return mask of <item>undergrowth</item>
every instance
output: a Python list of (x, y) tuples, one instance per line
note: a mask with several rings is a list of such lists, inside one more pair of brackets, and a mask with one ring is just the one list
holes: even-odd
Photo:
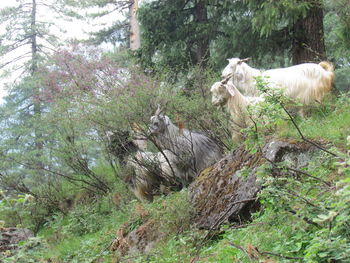
[[(304, 174), (290, 173), (286, 168), (289, 164), (285, 162), (277, 163), (275, 167), (268, 163), (259, 169), (259, 179), (263, 184), (263, 189), (259, 195), (261, 209), (253, 215), (250, 221), (241, 226), (227, 224), (221, 227), (219, 233), (208, 239), (207, 230), (196, 229), (190, 222), (194, 211), (189, 204), (186, 190), (155, 198), (154, 203), (144, 204), (137, 201), (125, 191), (119, 198), (119, 202), (115, 203), (112, 194), (88, 202), (76, 203), (67, 213), (57, 212), (45, 224), (35, 239), (22, 244), (18, 254), (2, 259), (2, 262), (160, 262), (228, 262), (307, 262), (311, 263), (342, 262), (350, 262), (350, 156), (350, 142), (346, 139), (350, 133), (350, 98), (343, 96), (334, 103), (326, 104), (305, 119), (295, 116), (295, 121), (305, 137), (331, 147), (336, 156), (332, 156), (321, 150), (316, 152), (307, 166), (299, 168)], [(147, 223), (152, 221), (154, 234), (159, 237), (147, 253), (123, 254), (110, 248), (122, 228), (127, 234)], [(285, 119), (277, 122), (274, 136), (297, 140), (303, 140), (289, 119)]]

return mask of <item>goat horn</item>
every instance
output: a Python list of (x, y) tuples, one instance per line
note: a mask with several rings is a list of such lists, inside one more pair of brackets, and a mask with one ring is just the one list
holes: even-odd
[(157, 109), (155, 113), (155, 116), (158, 116), (162, 111), (162, 110), (159, 104), (157, 104)]
[(227, 75), (221, 82), (223, 84), (227, 84), (227, 83), (229, 80), (233, 75), (233, 73), (231, 73)]
[(239, 60), (238, 64), (242, 64), (241, 63), (249, 61), (251, 58), (247, 57), (249, 58), (246, 58)]

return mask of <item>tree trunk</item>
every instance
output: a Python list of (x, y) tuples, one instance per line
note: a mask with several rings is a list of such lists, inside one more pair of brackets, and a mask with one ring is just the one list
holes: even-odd
[[(35, 138), (34, 146), (35, 144), (36, 156), (37, 160), (36, 166), (41, 171), (44, 166), (41, 160), (43, 149), (43, 138), (42, 133), (39, 128), (37, 124), (41, 117), (41, 104), (39, 100), (39, 87), (33, 87), (33, 94), (32, 92), (33, 99), (33, 103), (34, 107), (33, 112), (35, 123), (34, 134)], [(32, 0), (31, 24), (31, 34), (30, 38), (31, 44), (31, 57), (32, 55), (31, 64), (31, 69), (30, 69), (32, 77), (34, 76), (38, 69), (38, 63), (37, 59), (38, 59), (37, 39), (36, 18), (37, 10), (37, 5), (36, 0)]]
[(31, 34), (30, 38), (31, 44), (31, 53), (32, 57), (31, 64), (31, 75), (33, 76), (34, 74), (37, 70), (37, 50), (36, 31), (36, 8), (37, 8), (36, 4), (36, 0), (32, 0), (32, 4), (31, 21)]
[(141, 47), (140, 34), (140, 30), (138, 21), (137, 17), (138, 5), (138, 0), (130, 0), (129, 14), (130, 16), (130, 49), (132, 50), (136, 50), (140, 48)]
[[(209, 35), (205, 32), (198, 31), (198, 35), (199, 33), (199, 37), (197, 40), (196, 61), (200, 66), (204, 67), (206, 64), (210, 56), (209, 43), (210, 43), (209, 39)], [(200, 29), (203, 26), (200, 24), (204, 24), (208, 22), (207, 7), (206, 8), (207, 2), (207, 0), (198, 0), (195, 7), (195, 21)]]
[(324, 40), (323, 17), (323, 12), (322, 5), (320, 1), (316, 1), (308, 11), (306, 16), (298, 19), (298, 21), (294, 24), (293, 31), (294, 38), (292, 50), (292, 60), (293, 64), (298, 64), (308, 62), (319, 62), (326, 59), (326, 56)]

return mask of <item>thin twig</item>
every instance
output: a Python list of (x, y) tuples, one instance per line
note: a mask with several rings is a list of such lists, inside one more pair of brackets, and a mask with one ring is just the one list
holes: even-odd
[(322, 179), (305, 172), (300, 170), (289, 167), (283, 167), (286, 168), (288, 170), (293, 171), (293, 172), (301, 174), (317, 180), (320, 181), (329, 187), (332, 187), (332, 184)]
[(266, 225), (269, 223), (265, 222), (257, 222), (259, 223), (250, 224), (246, 224), (234, 226), (231, 226), (230, 229), (237, 229), (249, 227), (254, 226)]
[(242, 203), (244, 203), (252, 201), (256, 201), (256, 198), (252, 198), (250, 199), (246, 199), (235, 202), (231, 204), (231, 205), (221, 217), (217, 220), (216, 221), (211, 227), (208, 232), (203, 239), (203, 241), (206, 240), (209, 235), (214, 228), (220, 225), (223, 221), (223, 220), (231, 210), (232, 209), (234, 205)]
[(306, 138), (305, 137), (296, 123), (294, 119), (290, 113), (289, 113), (281, 101), (280, 103), (279, 103), (283, 110), (286, 112), (289, 117), (289, 118), (293, 125), (296, 129), (299, 134), (304, 141), (307, 142), (312, 145), (322, 150), (335, 157), (339, 157), (336, 154), (326, 149), (320, 145)]
[(252, 258), (247, 251), (247, 250), (242, 247), (242, 246), (234, 244), (235, 243), (229, 242), (230, 245), (240, 250), (245, 253), (250, 260), (252, 260)]
[[(254, 247), (254, 250), (258, 253), (256, 254), (265, 255), (271, 255), (277, 257), (283, 258), (286, 259), (303, 260), (303, 258), (301, 257), (295, 257), (287, 256), (272, 252), (265, 251), (261, 251), (256, 247)], [(231, 242), (229, 242), (230, 245), (244, 252), (248, 256), (251, 261), (252, 259), (252, 257), (251, 257), (246, 249), (239, 245), (237, 245)]]
[[(319, 181), (323, 183), (329, 187), (330, 187), (334, 186), (330, 183), (322, 179), (305, 172), (294, 168), (292, 168), (288, 166), (284, 166), (282, 167), (293, 172), (298, 173), (304, 175)], [(272, 164), (274, 168), (280, 169), (275, 162), (269, 159), (265, 156), (263, 155), (265, 160), (266, 160), (271, 164)]]
[(270, 255), (282, 258), (289, 259), (299, 260), (303, 260), (303, 258), (301, 257), (296, 257), (286, 256), (279, 254), (271, 252), (265, 251), (259, 251), (260, 254), (266, 255)]
[(321, 228), (321, 226), (313, 221), (307, 217), (303, 216), (297, 214), (297, 212), (289, 208), (286, 208), (285, 210), (290, 213), (294, 215), (295, 215), (303, 220), (307, 223), (318, 227), (319, 228)]

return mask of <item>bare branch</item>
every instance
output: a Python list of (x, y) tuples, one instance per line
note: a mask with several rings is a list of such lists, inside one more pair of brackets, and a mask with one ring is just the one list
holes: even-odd
[(305, 142), (307, 142), (312, 145), (319, 149), (320, 149), (325, 152), (326, 152), (331, 155), (335, 157), (339, 157), (339, 156), (332, 152), (331, 152), (318, 144), (306, 138), (305, 137), (296, 123), (293, 117), (285, 107), (281, 101), (280, 104), (282, 108), (287, 114), (293, 125), (296, 129), (301, 137)]

